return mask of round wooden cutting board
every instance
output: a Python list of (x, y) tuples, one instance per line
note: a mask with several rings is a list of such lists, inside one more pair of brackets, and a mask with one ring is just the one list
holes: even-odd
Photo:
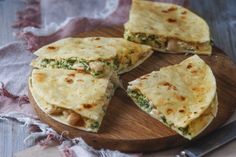
[[(60, 133), (63, 132), (68, 131), (70, 137), (82, 137), (87, 143), (95, 148), (105, 148), (118, 150), (126, 152), (149, 152), (168, 148), (187, 143), (188, 141), (158, 121), (152, 118), (147, 114), (140, 110), (126, 94), (122, 89), (118, 89), (112, 99), (109, 105), (106, 116), (105, 116), (101, 127), (98, 133), (90, 133), (73, 128), (59, 123), (51, 118), (38, 107), (30, 93), (29, 94), (30, 100), (35, 109), (38, 114), (39, 118)], [(233, 113), (236, 107), (236, 67), (232, 61), (218, 48), (213, 48), (213, 56), (207, 56), (201, 55), (200, 57), (205, 60), (207, 64), (211, 67), (216, 78), (217, 84), (217, 90), (219, 102), (219, 110), (217, 116), (207, 129), (201, 134), (201, 136), (214, 130), (226, 122)], [(153, 71), (158, 70), (162, 67), (178, 63), (190, 56), (182, 54), (167, 54), (156, 52), (142, 64), (135, 69), (121, 76), (122, 80), (126, 88), (128, 82)], [(96, 36), (113, 37), (122, 37), (123, 31), (122, 27), (115, 27), (109, 28), (100, 29), (96, 31), (83, 33), (78, 36), (82, 37)]]

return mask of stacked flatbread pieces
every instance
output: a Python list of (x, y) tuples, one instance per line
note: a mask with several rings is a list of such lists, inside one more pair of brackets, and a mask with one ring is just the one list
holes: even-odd
[(38, 57), (31, 64), (34, 68), (30, 77), (29, 86), (33, 97), (41, 109), (56, 120), (67, 125), (75, 127), (82, 130), (88, 131), (97, 132), (104, 116), (110, 100), (115, 90), (119, 83), (117, 73), (123, 73), (130, 70), (142, 62), (152, 54), (151, 47), (130, 42), (121, 38), (112, 38), (93, 37), (89, 38), (67, 38), (48, 45), (35, 52)]
[(162, 68), (158, 71), (147, 74), (133, 81), (129, 82), (127, 92), (137, 105), (151, 116), (157, 119), (183, 136), (189, 139), (191, 139), (196, 136), (207, 127), (216, 115), (218, 106), (218, 103), (216, 91), (216, 83), (215, 78), (209, 66), (199, 57), (196, 55), (185, 60), (178, 64)]

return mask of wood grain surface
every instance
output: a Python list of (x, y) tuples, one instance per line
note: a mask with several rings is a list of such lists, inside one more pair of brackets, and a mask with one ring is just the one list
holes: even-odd
[[(189, 0), (190, 9), (197, 13), (201, 16), (207, 21), (210, 26), (213, 38), (217, 46), (224, 50), (235, 62), (236, 64), (236, 38), (234, 37), (236, 33), (236, 29), (235, 25), (236, 15), (235, 9), (236, 5), (236, 0), (215, 1), (217, 0)], [(24, 149), (34, 144), (34, 140), (30, 141), (26, 144), (24, 144), (23, 139), (29, 135), (28, 129), (23, 126), (17, 122), (13, 121), (0, 121), (0, 153), (1, 157), (12, 157), (14, 153)], [(13, 30), (10, 26), (15, 19), (15, 12), (20, 9), (24, 5), (23, 1), (15, 0), (0, 0), (0, 23), (1, 27), (0, 36), (0, 46), (2, 46), (15, 40), (16, 40), (12, 34)], [(153, 155), (143, 155), (150, 157), (157, 157), (154, 153)], [(209, 156), (215, 156), (213, 151)]]
[[(51, 126), (60, 133), (67, 132), (70, 137), (82, 137), (87, 143), (96, 148), (105, 148), (129, 152), (148, 152), (173, 147), (187, 143), (188, 141), (167, 127), (138, 108), (122, 89), (118, 89), (110, 102), (107, 112), (100, 129), (98, 133), (90, 133), (67, 126), (56, 121), (51, 118), (38, 107), (30, 93), (29, 92), (31, 103), (35, 108), (41, 120)], [(201, 56), (211, 67), (216, 78), (217, 84), (217, 90), (219, 102), (219, 110), (217, 115), (212, 124), (205, 130), (203, 134), (206, 134), (214, 130), (226, 122), (233, 113), (236, 108), (236, 67), (228, 57), (218, 48), (213, 48), (213, 56)], [(128, 82), (148, 73), (166, 66), (176, 64), (189, 57), (191, 55), (177, 54), (166, 54), (158, 52), (153, 52), (155, 53), (142, 64), (130, 72), (121, 75), (121, 79), (126, 88)], [(113, 28), (105, 28), (90, 32), (86, 32), (79, 35), (81, 37), (97, 36), (112, 37), (122, 37), (123, 33), (123, 27), (115, 27)]]

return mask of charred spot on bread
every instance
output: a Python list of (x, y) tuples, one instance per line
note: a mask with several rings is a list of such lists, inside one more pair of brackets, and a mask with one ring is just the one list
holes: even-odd
[(57, 47), (53, 46), (48, 46), (47, 49), (50, 50), (54, 50), (59, 49)]
[(65, 79), (65, 80), (68, 84), (72, 84), (73, 83), (73, 79), (72, 79), (68, 77), (66, 78)]
[(167, 20), (169, 23), (173, 23), (177, 22), (177, 20), (172, 18), (168, 18)]

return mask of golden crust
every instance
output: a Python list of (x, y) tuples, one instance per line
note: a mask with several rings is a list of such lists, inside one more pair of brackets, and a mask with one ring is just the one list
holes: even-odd
[(195, 119), (199, 117), (210, 105), (214, 98), (216, 94), (216, 83), (215, 78), (209, 66), (201, 59), (197, 55), (193, 55), (195, 56), (190, 57), (179, 64), (162, 68), (158, 71), (155, 71), (149, 74), (143, 76), (129, 83), (128, 89), (133, 90), (137, 90), (141, 92), (153, 105), (159, 112), (164, 115), (167, 120), (173, 122), (176, 127), (185, 127), (189, 124)]
[[(34, 69), (32, 72), (32, 92), (37, 94), (40, 97), (44, 99), (47, 103), (52, 104), (59, 107), (72, 110), (77, 113), (85, 117), (96, 120), (101, 119), (100, 117), (103, 117), (104, 113), (103, 109), (105, 104), (107, 100), (107, 96), (108, 96), (112, 95), (112, 90), (107, 95), (107, 89), (116, 87), (110, 87), (111, 82), (110, 78), (112, 77), (112, 72), (108, 74), (102, 78), (96, 78), (91, 75), (68, 70), (60, 69)], [(39, 74), (47, 77), (42, 81), (38, 79)]]
[(144, 33), (153, 35), (157, 35), (163, 37), (182, 40), (182, 41), (198, 43), (202, 43), (210, 41), (210, 37), (209, 28), (206, 22), (200, 17), (194, 13), (180, 6), (173, 4), (146, 1), (144, 0), (132, 0), (132, 7), (130, 12), (129, 21), (125, 25), (125, 29), (133, 33)]

